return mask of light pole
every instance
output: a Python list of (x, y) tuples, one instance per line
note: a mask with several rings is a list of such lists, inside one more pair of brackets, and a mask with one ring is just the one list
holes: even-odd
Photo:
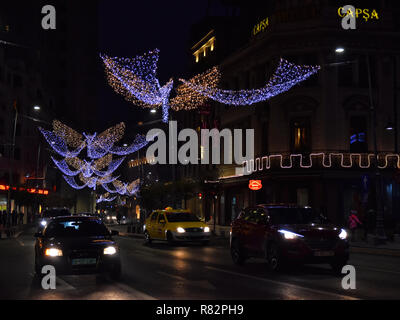
[(16, 135), (16, 131), (18, 115), (17, 104), (15, 100), (13, 105), (15, 110), (14, 124), (13, 129), (12, 145), (11, 150), (11, 158), (10, 156), (11, 163), (9, 166), (9, 186), (7, 196), (7, 211), (9, 215), (11, 212), (11, 193), (13, 181), (12, 177), (12, 173), (14, 166), (15, 143)]
[[(370, 65), (369, 54), (367, 54), (366, 57), (367, 72), (368, 82), (369, 98), (370, 102), (370, 109), (371, 127), (373, 135), (373, 144), (375, 163), (374, 171), (375, 177), (375, 185), (376, 207), (376, 217), (375, 240), (375, 244), (382, 244), (386, 242), (386, 237), (384, 227), (384, 218), (382, 196), (382, 183), (381, 174), (378, 165), (378, 153), (376, 132), (377, 128), (376, 114), (376, 110), (374, 104), (372, 90), (372, 85)], [(334, 50), (337, 54), (341, 54), (345, 52), (345, 47), (338, 47)], [(397, 149), (397, 141), (396, 143), (396, 151)]]
[(384, 226), (384, 218), (382, 198), (382, 182), (381, 175), (380, 171), (378, 167), (378, 153), (377, 146), (376, 129), (377, 125), (376, 116), (376, 111), (373, 100), (371, 75), (369, 54), (367, 54), (366, 57), (367, 66), (368, 82), (369, 91), (370, 107), (371, 118), (373, 133), (374, 159), (375, 157), (375, 182), (376, 204), (376, 220), (375, 237), (375, 241), (378, 245), (386, 242), (386, 238)]

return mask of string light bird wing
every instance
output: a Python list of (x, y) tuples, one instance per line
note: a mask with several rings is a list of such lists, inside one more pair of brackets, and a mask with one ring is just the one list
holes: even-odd
[(79, 167), (78, 170), (74, 171), (72, 171), (69, 167), (67, 162), (66, 159), (64, 159), (60, 161), (57, 160), (53, 157), (51, 157), (51, 158), (58, 169), (66, 175), (66, 176), (70, 176), (70, 177), (78, 175), (81, 171)]
[(203, 105), (209, 98), (204, 94), (198, 91), (191, 87), (191, 85), (208, 88), (209, 90), (213, 90), (217, 88), (221, 78), (221, 74), (217, 66), (201, 74), (199, 74), (188, 80), (182, 81), (184, 83), (180, 85), (176, 88), (177, 95), (171, 99), (171, 108), (175, 110), (188, 110), (197, 108)]
[(91, 135), (84, 133), (84, 135), (86, 138), (87, 150), (87, 154), (89, 158), (94, 159), (98, 159), (105, 156), (110, 150), (114, 145), (116, 143), (121, 140), (125, 132), (125, 125), (122, 121), (121, 123), (117, 125), (106, 130), (99, 135), (95, 134)]
[(159, 92), (160, 86), (156, 75), (159, 50), (156, 49), (141, 56), (137, 56), (131, 59), (127, 58), (120, 58), (116, 57), (112, 58), (103, 54), (100, 55), (105, 65), (107, 78), (110, 86), (119, 94), (123, 95), (125, 99), (141, 106), (149, 106), (160, 105), (161, 101)]
[(138, 56), (132, 59), (115, 57), (113, 58), (103, 54), (100, 55), (104, 63), (108, 82), (115, 92), (125, 97), (126, 100), (142, 107), (150, 107), (152, 108), (162, 106), (163, 118), (163, 123), (168, 121), (169, 98), (170, 92), (173, 86), (173, 81), (171, 78), (168, 83), (162, 87), (160, 85), (156, 75), (158, 58), (159, 58), (159, 50), (156, 49), (147, 53), (142, 56)]
[(237, 91), (220, 89), (208, 87), (197, 83), (181, 79), (179, 80), (196, 92), (218, 102), (229, 105), (249, 105), (267, 100), (283, 92), (287, 91), (300, 82), (305, 80), (319, 71), (320, 66), (306, 66), (296, 65), (281, 58), (279, 65), (267, 84), (263, 88), (250, 90), (241, 90)]
[(107, 194), (101, 195), (100, 196), (96, 201), (96, 203), (106, 202), (110, 202), (114, 201), (117, 197), (117, 196), (110, 197), (109, 194), (109, 193), (105, 193)]
[(39, 126), (39, 131), (42, 133), (46, 140), (55, 152), (56, 152), (61, 156), (65, 158), (70, 158), (75, 157), (84, 149), (85, 145), (83, 142), (80, 146), (73, 150), (69, 150), (66, 141), (61, 137), (54, 133), (54, 132), (46, 130), (40, 127)]
[(102, 171), (94, 169), (93, 170), (93, 171), (97, 176), (102, 177), (110, 176), (122, 163), (125, 159), (125, 157), (123, 157), (112, 161), (108, 166), (107, 170), (106, 171)]
[(53, 132), (58, 136), (64, 139), (68, 146), (75, 148), (79, 148), (84, 142), (84, 138), (83, 135), (77, 132), (73, 129), (64, 124), (57, 120), (53, 120), (52, 124), (53, 128)]
[(146, 140), (146, 136), (144, 135), (137, 135), (134, 140), (132, 144), (130, 146), (126, 147), (113, 146), (109, 151), (110, 153), (115, 155), (124, 156), (135, 152), (141, 149), (147, 145), (150, 142)]
[(79, 190), (80, 190), (88, 186), (89, 182), (89, 181), (86, 183), (82, 185), (78, 185), (73, 177), (68, 177), (70, 176), (63, 175), (64, 180), (73, 188)]

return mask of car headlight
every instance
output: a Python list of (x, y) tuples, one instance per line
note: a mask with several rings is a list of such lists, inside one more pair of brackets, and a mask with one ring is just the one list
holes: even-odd
[(204, 227), (203, 231), (206, 232), (210, 232), (210, 228), (208, 227)]
[(289, 240), (290, 239), (295, 239), (299, 237), (304, 237), (304, 236), (290, 231), (281, 229), (282, 230), (278, 230), (278, 232), (282, 233), (280, 234), (283, 234), (284, 238)]
[(112, 255), (116, 253), (117, 251), (115, 247), (114, 246), (111, 246), (104, 248), (104, 252), (103, 250), (104, 255)]
[(112, 218), (109, 216), (107, 216), (107, 220), (110, 220)]
[(45, 251), (45, 256), (55, 257), (60, 256), (62, 256), (63, 255), (62, 250), (55, 248), (47, 248)]
[(343, 240), (347, 238), (347, 232), (343, 229), (341, 229), (341, 231), (338, 236), (339, 236), (339, 238)]
[(47, 222), (44, 220), (43, 220), (39, 223), (43, 226), (46, 226)]
[(180, 227), (178, 227), (177, 230), (178, 233), (185, 233), (186, 232), (184, 228)]

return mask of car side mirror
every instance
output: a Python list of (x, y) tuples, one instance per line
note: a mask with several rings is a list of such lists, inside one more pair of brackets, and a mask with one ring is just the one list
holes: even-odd
[(118, 236), (119, 235), (119, 231), (113, 230), (110, 231), (111, 236)]

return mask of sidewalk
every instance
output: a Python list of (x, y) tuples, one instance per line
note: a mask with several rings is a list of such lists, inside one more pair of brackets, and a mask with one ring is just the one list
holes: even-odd
[(4, 226), (0, 227), (0, 240), (5, 239), (12, 238), (16, 238), (20, 236), (25, 230), (33, 226), (31, 225), (33, 224), (22, 224), (24, 225), (19, 225), (11, 227), (6, 228), (2, 227)]

